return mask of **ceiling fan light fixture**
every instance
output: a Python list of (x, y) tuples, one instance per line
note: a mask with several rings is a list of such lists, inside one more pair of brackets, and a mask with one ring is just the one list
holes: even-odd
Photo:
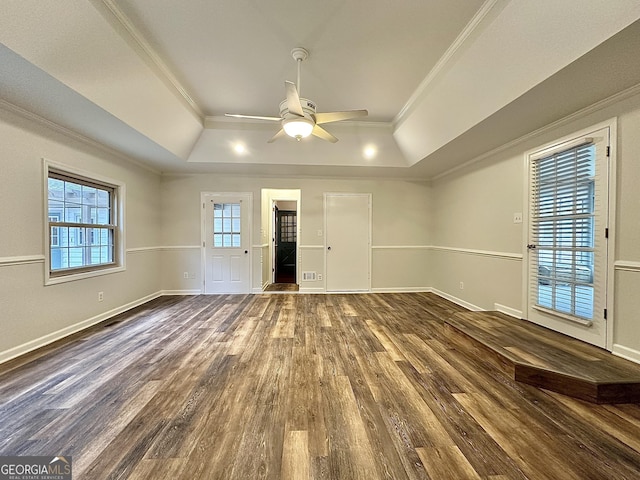
[(303, 138), (308, 137), (311, 133), (314, 127), (314, 122), (308, 118), (302, 117), (300, 118), (287, 119), (283, 121), (283, 128), (286, 134), (295, 139), (299, 141)]

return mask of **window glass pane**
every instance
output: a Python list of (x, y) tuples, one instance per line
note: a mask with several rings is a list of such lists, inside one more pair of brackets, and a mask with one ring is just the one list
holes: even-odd
[(109, 192), (102, 190), (97, 190), (97, 200), (96, 205), (99, 207), (110, 207), (110, 196)]
[(49, 200), (48, 204), (49, 204), (48, 212), (50, 217), (56, 217), (55, 219), (51, 218), (49, 219), (52, 220), (59, 221), (62, 216), (63, 211), (64, 207), (64, 202), (56, 200)]
[(83, 256), (83, 247), (71, 247), (68, 249), (69, 255), (69, 267), (80, 267), (84, 265)]
[(48, 180), (48, 213), (50, 222), (62, 222), (82, 225), (70, 227), (50, 226), (49, 238), (50, 242), (51, 271), (71, 268), (92, 266), (113, 262), (114, 257), (113, 228), (100, 229), (89, 226), (97, 224), (111, 225), (111, 213), (113, 190), (107, 187), (103, 188), (82, 180), (72, 181), (67, 179), (67, 174), (59, 174), (50, 172)]
[[(111, 209), (107, 208), (100, 207), (94, 210), (94, 216), (95, 222), (94, 223), (102, 225), (107, 225), (111, 223), (110, 214), (110, 210)], [(89, 222), (87, 223), (93, 223)]]
[(80, 223), (82, 219), (82, 209), (79, 207), (73, 207), (68, 204), (65, 208), (65, 217), (63, 221), (76, 223)]
[(61, 227), (50, 227), (50, 243), (52, 247), (55, 247), (60, 246), (59, 229)]
[(64, 268), (62, 265), (62, 250), (64, 249), (58, 248), (52, 248), (51, 251), (51, 268), (53, 269), (57, 269)]
[(100, 247), (90, 247), (90, 263), (94, 265), (100, 264), (101, 262), (101, 256)]
[(64, 197), (64, 182), (58, 179), (48, 178), (48, 199), (62, 200)]
[(540, 284), (538, 288), (538, 302), (537, 300), (538, 305), (542, 306), (546, 308), (553, 308), (552, 297), (552, 288), (553, 288), (551, 284)]
[(69, 182), (65, 182), (65, 194), (64, 201), (68, 204), (75, 204), (80, 205), (82, 202), (82, 186), (78, 184)]
[(214, 247), (239, 247), (241, 244), (240, 235), (241, 233), (240, 204), (222, 203), (214, 203), (214, 217), (213, 221), (214, 239)]
[(91, 206), (95, 206), (97, 201), (97, 188), (83, 185), (82, 188), (82, 201), (83, 205)]

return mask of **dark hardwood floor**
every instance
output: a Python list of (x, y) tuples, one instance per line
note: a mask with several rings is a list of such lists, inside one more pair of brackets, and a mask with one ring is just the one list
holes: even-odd
[(577, 479), (640, 479), (640, 404), (596, 405), (516, 382), (485, 357), (449, 342), (442, 321), (463, 309), (430, 294), (305, 295), (299, 294), (163, 297), (113, 319), (111, 324), (94, 329), (0, 367), (0, 455), (72, 455), (75, 479), (440, 479)]
[(272, 283), (267, 286), (264, 291), (267, 292), (295, 292), (299, 291), (299, 285), (295, 283)]

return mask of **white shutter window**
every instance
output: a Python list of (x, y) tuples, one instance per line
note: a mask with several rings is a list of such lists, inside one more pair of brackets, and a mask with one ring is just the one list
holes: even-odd
[(531, 231), (530, 279), (531, 297), (534, 301), (534, 308), (542, 310), (584, 323), (590, 322), (594, 317), (595, 307), (601, 303), (595, 283), (599, 269), (603, 264), (603, 259), (598, 257), (598, 230), (600, 226), (603, 206), (596, 203), (598, 183), (597, 166), (597, 154), (599, 150), (591, 139), (585, 139), (584, 143), (531, 160)]

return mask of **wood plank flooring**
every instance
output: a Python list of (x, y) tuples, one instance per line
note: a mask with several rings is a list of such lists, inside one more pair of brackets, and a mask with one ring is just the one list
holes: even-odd
[(640, 405), (596, 405), (516, 382), (485, 358), (448, 342), (443, 321), (462, 309), (432, 294), (303, 295), (298, 294), (163, 297), (115, 318), (111, 324), (91, 330), (0, 368), (0, 455), (72, 455), (75, 479), (440, 479), (453, 480), (558, 479), (640, 479)]
[(453, 342), (458, 342), (461, 348), (476, 351), (480, 354), (494, 358), (497, 367), (502, 368), (518, 381), (596, 403), (640, 403), (640, 365), (615, 356), (604, 350), (526, 321), (517, 320), (499, 312), (481, 312), (458, 313), (445, 320), (446, 330)]

